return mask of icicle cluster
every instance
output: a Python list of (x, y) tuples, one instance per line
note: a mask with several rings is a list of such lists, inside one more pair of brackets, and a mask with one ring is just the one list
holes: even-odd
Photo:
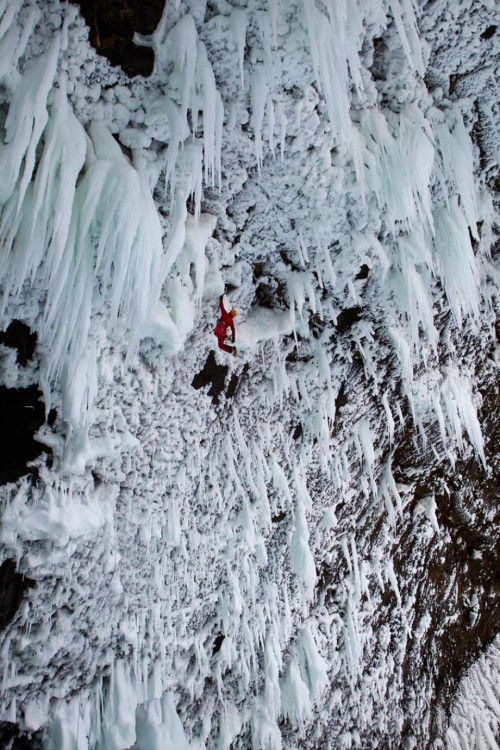
[[(169, 1), (155, 34), (135, 40), (155, 49), (153, 78), (103, 92), (95, 81), (111, 75), (87, 48), (71, 49), (77, 10), (49, 3), (60, 24), (49, 42), (40, 30), (42, 2), (0, 2), (0, 75), (4, 121), (0, 140), (0, 312), (5, 323), (19, 313), (39, 334), (40, 384), (48, 410), (55, 405), (59, 422), (37, 434), (58, 459), (52, 467), (40, 463), (38, 485), (23, 482), (2, 494), (2, 546), (39, 585), (39, 596), (27, 599), (0, 646), (4, 660), (0, 718), (43, 732), (49, 750), (230, 748), (363, 747), (367, 740), (390, 746), (403, 737), (405, 662), (431, 625), (414, 611), (418, 583), (401, 580), (400, 537), (422, 551), (443, 537), (434, 491), (418, 485), (418, 471), (404, 484), (398, 446), (453, 467), (461, 455), (474, 455), (486, 473), (488, 466), (474, 367), (457, 362), (456, 343), (479, 334), (488, 297), (492, 309), (500, 278), (485, 246), (495, 217), (476, 187), (476, 157), (458, 103), (439, 110), (424, 85), (427, 60), (413, 0), (279, 0), (202, 4)], [(237, 309), (237, 359), (207, 359), (219, 296), (227, 283)], [(461, 715), (448, 740), (460, 748), (470, 732)], [(427, 685), (418, 685), (414, 697), (425, 732)], [(393, 89), (376, 72), (384, 63), (398, 68)], [(206, 361), (212, 388), (191, 386)], [(485, 702), (495, 706), (493, 688), (485, 683)]]

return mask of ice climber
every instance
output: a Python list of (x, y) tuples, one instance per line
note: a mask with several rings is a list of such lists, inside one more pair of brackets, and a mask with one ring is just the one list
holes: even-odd
[(226, 342), (228, 328), (231, 330), (232, 343), (234, 344), (236, 336), (235, 331), (235, 327), (233, 318), (239, 313), (233, 307), (229, 312), (225, 309), (224, 304), (223, 295), (221, 295), (219, 299), (219, 304), (220, 316), (214, 330), (214, 334), (217, 338), (219, 348), (226, 352), (230, 353), (235, 357), (237, 354), (237, 350), (235, 346), (229, 346)]

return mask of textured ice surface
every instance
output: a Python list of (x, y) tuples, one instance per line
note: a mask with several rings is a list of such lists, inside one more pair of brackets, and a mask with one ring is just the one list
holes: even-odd
[[(477, 38), (495, 13), (492, 2), (443, 3), (423, 9), (410, 0), (169, 2), (156, 32), (140, 42), (154, 47), (156, 64), (152, 78), (131, 80), (95, 55), (76, 9), (56, 0), (0, 1), (0, 167), (1, 312), (3, 328), (18, 317), (39, 334), (36, 363), (23, 370), (9, 360), (9, 377), (38, 381), (57, 418), (38, 432), (53, 456), (37, 462), (38, 478), (2, 488), (1, 551), (38, 582), (1, 638), (0, 718), (43, 733), (47, 750), (253, 748), (423, 747), (436, 733), (452, 747), (465, 747), (475, 729), (493, 747), (497, 698), (486, 668), (482, 695), (469, 714), (458, 697), (447, 736), (431, 675), (424, 657), (431, 617), (420, 609), (422, 588), (433, 583), (457, 526), (472, 527), (451, 478), (455, 465), (493, 483), (495, 470), (482, 429), (480, 388), (496, 380), (495, 324), (499, 278), (494, 250), (497, 210), (490, 177), (498, 161), (498, 106), (482, 95), (478, 120), (470, 100), (444, 93), (445, 72), (467, 89), (462, 44), (446, 57), (440, 44), (464, 12)], [(237, 307), (237, 358), (215, 353), (224, 380), (219, 404), (191, 384), (216, 343), (212, 333), (225, 284), (228, 303)], [(443, 586), (445, 603), (459, 600), (458, 568)], [(469, 605), (472, 629), (479, 596), (487, 599), (486, 583)], [(481, 153), (474, 126), (487, 121)], [(453, 523), (446, 524), (445, 503), (453, 505)], [(498, 59), (498, 41), (486, 40)]]

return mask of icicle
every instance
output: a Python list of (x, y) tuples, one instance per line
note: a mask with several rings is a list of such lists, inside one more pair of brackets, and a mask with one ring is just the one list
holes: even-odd
[[(193, 264), (195, 277), (196, 289), (195, 301), (199, 306), (202, 300), (207, 269), (207, 260), (205, 252), (206, 246), (209, 239), (213, 234), (217, 221), (217, 217), (202, 213), (198, 220), (189, 214), (186, 217), (185, 242), (184, 247), (177, 264), (179, 272), (184, 276), (187, 281), (191, 267)], [(179, 310), (180, 315), (176, 316), (182, 319), (182, 314), (187, 311)]]
[(403, 514), (402, 505), (402, 501), (392, 474), (391, 463), (391, 458), (386, 463), (383, 470), (379, 488), (379, 494), (381, 498), (383, 498), (390, 526), (395, 528), (396, 520), (396, 516), (393, 501), (394, 500), (400, 517), (401, 519)]
[(296, 496), (302, 507), (306, 510), (312, 510), (312, 499), (307, 489), (306, 482), (304, 475), (305, 473), (303, 467), (299, 464), (300, 466), (294, 465), (293, 470), (294, 483), (296, 491)]
[(277, 118), (280, 125), (280, 151), (281, 161), (285, 160), (284, 159), (284, 153), (286, 136), (287, 126), (287, 119), (282, 105), (278, 102), (276, 106), (277, 114)]
[(385, 564), (384, 571), (385, 575), (388, 581), (389, 581), (394, 592), (397, 600), (398, 606), (401, 607), (401, 597), (394, 569), (392, 560), (390, 560)]
[(358, 555), (354, 536), (352, 534), (350, 542), (352, 566), (353, 576), (352, 574), (352, 579), (354, 583), (354, 590), (353, 594), (356, 604), (359, 605), (361, 601), (362, 590), (361, 583), (361, 578)]
[(198, 45), (197, 68), (197, 77), (201, 82), (203, 94), (203, 132), (204, 154), (204, 169), (205, 183), (214, 186), (217, 177), (220, 182), (220, 170), (218, 170), (218, 158), (217, 148), (220, 137), (218, 133), (219, 123), (223, 118), (223, 107), (221, 98), (216, 86), (215, 77), (207, 56), (205, 45), (199, 41)]
[(0, 39), (5, 35), (7, 31), (11, 29), (15, 17), (21, 8), (22, 0), (10, 0), (3, 9), (0, 6), (0, 12), (1, 16), (0, 21)]
[(366, 22), (364, 15), (361, 11), (362, 5), (357, 2), (345, 2), (346, 31), (347, 36), (346, 49), (346, 54), (349, 67), (349, 74), (359, 96), (360, 96), (364, 88), (361, 75), (361, 68), (362, 66), (359, 55), (359, 51), (362, 45), (366, 26)]
[(268, 87), (264, 67), (260, 64), (255, 66), (252, 78), (251, 98), (252, 110), (251, 124), (254, 130), (255, 138), (255, 150), (258, 172), (260, 176), (263, 157), (262, 142), (262, 130), (265, 107), (268, 91)]
[(447, 297), (459, 326), (461, 327), (464, 315), (471, 314), (477, 325), (480, 319), (479, 304), (479, 273), (475, 256), (471, 245), (467, 223), (455, 197), (449, 201), (449, 208), (444, 207), (436, 213), (436, 226), (435, 247)]
[(439, 399), (435, 399), (433, 405), (435, 410), (440, 432), (441, 439), (444, 447), (445, 449), (447, 445), (447, 438), (446, 434), (445, 421), (443, 411)]
[(428, 290), (431, 285), (431, 275), (432, 261), (423, 238), (417, 230), (410, 236), (401, 236), (397, 238), (399, 273), (395, 272), (391, 280), (394, 289), (402, 312), (406, 313), (409, 322), (414, 355), (420, 355), (422, 348), (420, 338), (420, 330), (425, 334), (428, 342), (435, 353), (437, 352), (438, 334), (434, 324), (433, 309), (433, 300)]
[(231, 15), (231, 26), (236, 45), (238, 56), (240, 75), (241, 90), (244, 91), (244, 56), (246, 37), (246, 31), (248, 20), (246, 11), (239, 9), (233, 9)]
[(419, 504), (423, 510), (427, 518), (431, 524), (435, 533), (439, 535), (439, 525), (437, 520), (436, 511), (436, 504), (434, 495), (426, 495), (420, 499)]
[(219, 729), (217, 750), (230, 750), (234, 740), (240, 733), (242, 729), (243, 723), (240, 712), (236, 706), (226, 701), (224, 701), (219, 719)]
[(269, 148), (271, 153), (273, 157), (275, 157), (274, 142), (275, 116), (274, 104), (272, 98), (268, 95), (266, 108), (267, 114), (267, 122), (268, 138)]
[[(410, 348), (406, 340), (399, 330), (390, 327), (390, 333), (396, 348), (396, 352), (401, 364), (403, 380), (405, 385), (405, 391), (410, 403), (414, 420), (416, 421), (415, 416), (415, 409), (413, 393), (413, 363)], [(400, 408), (398, 404), (399, 412), (401, 414)]]
[(272, 715), (269, 704), (263, 697), (256, 699), (255, 705), (252, 711), (251, 727), (252, 731), (252, 746), (254, 750), (259, 750), (264, 747), (267, 750), (282, 750), (282, 741), (281, 732), (275, 716)]
[(366, 200), (365, 160), (372, 156), (367, 150), (364, 136), (363, 136), (356, 124), (351, 124), (350, 152), (354, 167), (356, 176), (356, 181), (359, 187), (363, 204)]
[(377, 498), (377, 490), (374, 475), (374, 471), (376, 455), (371, 435), (370, 425), (368, 420), (361, 420), (355, 427), (353, 431), (353, 436), (358, 449), (358, 453), (364, 461), (364, 468), (368, 474), (373, 495)]
[(348, 590), (345, 615), (344, 628), (344, 635), (345, 643), (344, 650), (348, 668), (352, 682), (358, 674), (360, 667), (360, 662), (362, 654), (356, 604), (353, 598), (352, 592)]
[(347, 46), (346, 33), (345, 0), (335, 3), (330, 0), (327, 3), (329, 18), (319, 11), (314, 3), (304, 0), (303, 6), (309, 37), (310, 49), (315, 77), (320, 85), (325, 97), (328, 113), (332, 126), (336, 132), (338, 141), (348, 143), (351, 129), (350, 108), (348, 91), (349, 87), (346, 50)]
[[(412, 0), (390, 0), (390, 5), (403, 48), (408, 60), (414, 69), (423, 77), (425, 73), (425, 68), (423, 63), (421, 46)], [(406, 27), (403, 18), (402, 9), (404, 10)]]
[(394, 434), (395, 424), (389, 404), (387, 396), (387, 392), (385, 392), (382, 397), (382, 404), (386, 413), (388, 430), (389, 438), (390, 445), (392, 446), (394, 442)]
[(448, 418), (449, 431), (455, 439), (461, 451), (463, 448), (462, 430), (465, 429), (473, 446), (486, 470), (486, 459), (484, 451), (484, 442), (476, 409), (472, 400), (471, 384), (452, 369), (447, 374), (441, 387), (441, 397), (444, 412)]
[(328, 664), (319, 652), (317, 641), (318, 635), (312, 621), (308, 621), (304, 626), (298, 640), (297, 648), (299, 655), (299, 662), (302, 676), (308, 687), (310, 698), (313, 703), (318, 703), (328, 684)]
[(151, 750), (189, 750), (190, 745), (177, 712), (173, 693), (165, 693), (160, 700), (151, 701), (138, 713), (137, 732), (137, 746)]
[(421, 113), (414, 105), (402, 111), (396, 137), (392, 136), (383, 113), (377, 110), (370, 110), (363, 116), (362, 126), (366, 147), (362, 157), (357, 160), (361, 171), (361, 159), (365, 165), (368, 151), (375, 157), (375, 164), (368, 162), (361, 178), (368, 187), (375, 192), (379, 206), (387, 208), (387, 220), (392, 231), (396, 235), (401, 221), (408, 232), (412, 232), (417, 223), (428, 232), (432, 232), (432, 219), (430, 186), (434, 161), (434, 149), (431, 132)]
[(111, 674), (110, 687), (102, 720), (102, 735), (103, 745), (110, 750), (121, 750), (134, 744), (136, 739), (135, 722), (135, 713), (137, 705), (137, 699), (129, 666), (124, 660), (118, 660), (113, 666)]
[(286, 502), (286, 507), (290, 508), (293, 502), (288, 482), (285, 474), (278, 462), (275, 455), (271, 454), (269, 461), (269, 468), (275, 488), (280, 495), (280, 499), (283, 498)]
[(194, 21), (190, 13), (183, 16), (163, 39), (159, 34), (160, 26), (155, 34), (154, 40), (157, 64), (166, 67), (173, 62), (175, 66), (175, 74), (179, 79), (181, 95), (180, 100), (180, 108), (184, 117), (187, 112), (193, 87), (197, 61), (198, 37)]
[(0, 81), (7, 80), (17, 61), (16, 56), (19, 40), (19, 30), (16, 25), (13, 25), (1, 39), (0, 42)]
[(279, 0), (268, 0), (269, 11), (269, 15), (271, 23), (271, 27), (273, 40), (273, 44), (276, 49), (277, 45), (277, 25), (279, 5)]
[(281, 685), (281, 700), (283, 713), (294, 725), (302, 728), (310, 715), (312, 711), (312, 704), (308, 687), (302, 678), (296, 656), (294, 654), (287, 668), (285, 677)]
[[(299, 229), (298, 240), (298, 247), (302, 265), (305, 266), (309, 263), (309, 256), (307, 246), (301, 229)], [(309, 295), (310, 301), (314, 296), (314, 292), (310, 291)], [(310, 283), (310, 276), (309, 278), (309, 285), (308, 283), (309, 290), (312, 290), (312, 286)], [(311, 301), (311, 306), (315, 305), (315, 301)], [(315, 312), (315, 309), (312, 311)]]
[(312, 599), (316, 582), (316, 570), (313, 556), (309, 546), (309, 533), (304, 509), (299, 505), (295, 510), (294, 514), (295, 522), (295, 530), (292, 537), (290, 548), (290, 560), (291, 566), (301, 582), (303, 586), (304, 594), (307, 599)]
[(20, 177), (17, 207), (19, 211), (22, 204), (27, 187), (32, 177), (35, 164), (35, 152), (48, 119), (47, 100), (55, 75), (60, 43), (59, 36), (56, 36), (43, 60), (37, 59), (31, 61), (24, 74), (20, 84), (13, 93), (5, 123), (5, 144), (0, 144), (0, 170), (2, 177), (0, 188), (0, 205), (4, 204), (11, 196)]
[(313, 283), (312, 282), (312, 274), (306, 270), (302, 272), (291, 272), (287, 278), (287, 294), (289, 302), (291, 314), (295, 319), (295, 308), (296, 306), (299, 317), (303, 318), (303, 308), (307, 297), (312, 311), (316, 312), (316, 303)]

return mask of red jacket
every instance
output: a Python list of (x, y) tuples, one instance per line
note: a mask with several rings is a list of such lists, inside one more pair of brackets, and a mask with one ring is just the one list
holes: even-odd
[(221, 297), (219, 304), (220, 313), (220, 317), (214, 330), (214, 333), (217, 338), (226, 338), (227, 334), (227, 329), (230, 328), (233, 342), (235, 341), (235, 329), (233, 317), (230, 312), (226, 311), (223, 304), (223, 297)]

